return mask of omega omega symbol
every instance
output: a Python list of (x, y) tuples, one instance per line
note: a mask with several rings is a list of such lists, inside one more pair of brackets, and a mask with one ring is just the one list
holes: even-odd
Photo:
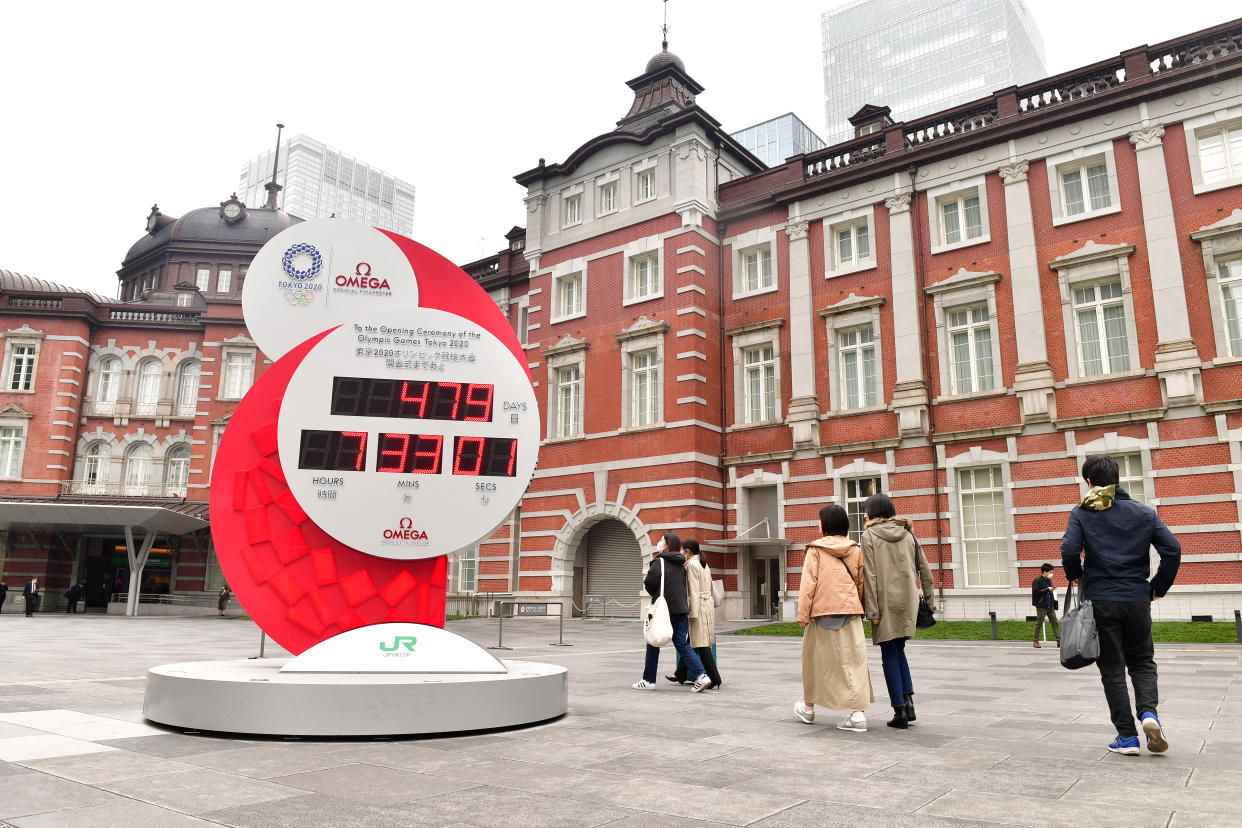
[(314, 278), (321, 270), (323, 261), (322, 256), (313, 245), (306, 243), (297, 243), (289, 247), (285, 252), (282, 258), (282, 269), (291, 278), (299, 280), (306, 280)]
[[(371, 274), (371, 266), (367, 262), (362, 262), (356, 265), (355, 275), (360, 276), (365, 276), (369, 277)], [(361, 271), (365, 266), (366, 272)]]

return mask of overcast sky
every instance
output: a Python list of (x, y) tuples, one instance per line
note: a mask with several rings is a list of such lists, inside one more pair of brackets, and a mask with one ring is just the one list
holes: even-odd
[[(502, 248), (506, 230), (523, 222), (522, 189), (512, 179), (544, 158), (559, 162), (586, 140), (612, 129), (633, 101), (626, 84), (660, 48), (661, 0), (477, 0), (473, 2), (340, 2), (144, 3), (6, 3), (5, 7), (0, 138), (4, 171), (0, 178), (0, 267), (114, 297), (121, 257), (141, 235), (152, 203), (171, 216), (225, 200), (237, 188), (242, 164), (274, 143), (276, 121), (335, 147), (416, 185), (415, 238), (461, 264)], [(792, 110), (819, 133), (824, 129), (821, 14), (842, 0), (669, 0), (670, 46), (705, 90), (697, 101), (730, 132)], [(1159, 42), (1228, 20), (1239, 13), (1232, 0), (1198, 0), (1177, 4), (1027, 0), (1045, 40), (1049, 73), (1058, 73), (1106, 58), (1134, 45)]]

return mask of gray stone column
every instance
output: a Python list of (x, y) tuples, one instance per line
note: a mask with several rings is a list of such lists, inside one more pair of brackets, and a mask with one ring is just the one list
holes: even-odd
[(815, 389), (814, 316), (812, 308), (808, 226), (808, 221), (796, 220), (788, 223), (785, 231), (789, 237), (790, 263), (789, 288), (790, 306), (791, 378), (791, 394), (786, 421), (791, 429), (795, 447), (811, 447), (819, 445), (819, 405)]
[(1155, 310), (1158, 341), (1155, 364), (1165, 404), (1171, 406), (1201, 403), (1200, 359), (1190, 333), (1189, 318), (1172, 204), (1162, 142), (1163, 126), (1153, 125), (1130, 132), (1129, 138), (1136, 151), (1145, 234)]
[(890, 248), (893, 301), (893, 336), (896, 360), (896, 380), (892, 404), (902, 436), (925, 436), (928, 432), (928, 394), (922, 355), (922, 327), (919, 312), (920, 302), (915, 261), (915, 245), (911, 217), (911, 193), (902, 193), (889, 198), (884, 202), (890, 213)]
[(1019, 399), (1024, 423), (1047, 421), (1055, 418), (1055, 397), (1051, 367), (1047, 359), (1046, 334), (1028, 179), (1028, 162), (1023, 160), (1001, 167), (999, 172), (1005, 185), (1005, 198), (1010, 267), (1009, 281), (1014, 315), (1018, 362), (1015, 370), (1014, 389)]

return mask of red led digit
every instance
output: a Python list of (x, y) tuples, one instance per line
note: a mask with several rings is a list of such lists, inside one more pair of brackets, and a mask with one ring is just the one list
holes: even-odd
[[(356, 449), (357, 454), (354, 466), (354, 470), (362, 471), (366, 452), (367, 432), (342, 432), (342, 437), (351, 437), (359, 439), (359, 443)], [(341, 450), (344, 451), (344, 442), (342, 439)]]
[[(472, 383), (467, 386), (466, 401), (467, 416), (463, 417), (464, 421), (490, 422), (492, 418), (492, 409), (494, 389), (493, 385)], [(482, 408), (482, 413), (472, 413), (472, 407)]]
[[(413, 435), (416, 439), (416, 449), (414, 453), (414, 462), (410, 471), (414, 473), (422, 473), (439, 474), (440, 468), (444, 435)], [(427, 449), (423, 447), (428, 444), (434, 444), (433, 448)], [(430, 461), (428, 465), (421, 465), (424, 460)]]
[[(484, 438), (478, 437), (456, 437), (454, 464), (452, 472), (455, 475), (462, 475), (475, 476), (480, 474), (483, 461)], [(472, 467), (467, 468), (462, 465), (463, 456), (473, 459)]]
[(409, 396), (409, 388), (411, 383), (407, 381), (402, 381), (401, 400), (402, 403), (418, 405), (418, 412), (416, 416), (420, 419), (424, 417), (427, 403), (431, 387), (434, 383), (428, 382), (420, 382), (412, 383), (416, 386), (421, 386), (421, 396)]
[(506, 476), (511, 477), (515, 475), (516, 458), (518, 441), (515, 439), (510, 440), (510, 447)]
[[(389, 472), (406, 473), (406, 469), (411, 435), (388, 433), (383, 433), (381, 437), (381, 443), (377, 461), (376, 472)], [(384, 466), (385, 458), (394, 458), (394, 465), (390, 467)], [(388, 448), (395, 443), (399, 443), (400, 448)]]
[[(457, 420), (461, 399), (461, 383), (439, 382), (437, 389), (436, 398), (431, 418), (438, 419)], [(445, 406), (451, 403), (451, 408), (445, 417)], [(446, 396), (445, 391), (451, 391), (451, 398)]]

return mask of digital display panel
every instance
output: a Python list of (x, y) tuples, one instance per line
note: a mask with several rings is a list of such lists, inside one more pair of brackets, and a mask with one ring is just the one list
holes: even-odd
[[(380, 432), (377, 438), (375, 472), (409, 474), (440, 474), (443, 468), (444, 435), (409, 434)], [(364, 471), (368, 438), (367, 432), (313, 430), (302, 430), (298, 468), (307, 470)], [(518, 440), (511, 438), (492, 438), (476, 436), (455, 436), (452, 443), (452, 462), (449, 472), (453, 475), (495, 477), (514, 477), (516, 472)]]
[(454, 438), (454, 451), (452, 473), (456, 475), (469, 475), (513, 477), (515, 473), (517, 457), (517, 440), (505, 438), (489, 438), (469, 436), (459, 436)]
[(376, 472), (436, 474), (441, 472), (444, 435), (421, 435), (415, 434), (381, 433), (378, 439)]
[(493, 384), (336, 376), (332, 385), (330, 411), (335, 415), (471, 422), (491, 422), (494, 393)]
[(366, 432), (353, 432), (321, 430), (302, 430), (301, 435), (298, 468), (314, 470), (359, 471), (364, 469), (368, 436)]

